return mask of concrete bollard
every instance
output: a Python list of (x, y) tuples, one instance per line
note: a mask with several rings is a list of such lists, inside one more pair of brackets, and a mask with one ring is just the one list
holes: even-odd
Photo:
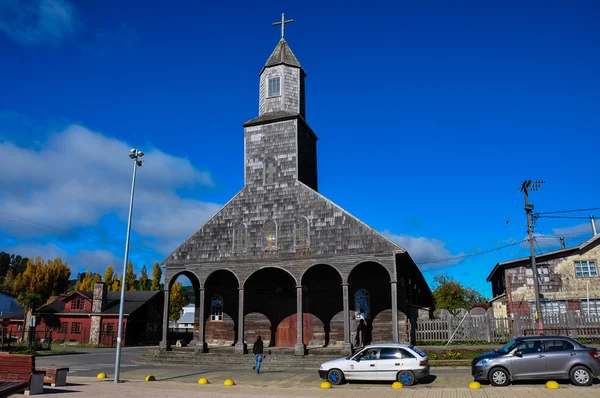
[(470, 383), (469, 386), (470, 389), (481, 389), (481, 384), (479, 382), (475, 381), (474, 381)]
[(156, 378), (152, 375), (148, 375), (145, 379), (145, 381), (149, 382), (150, 381), (156, 381)]
[(323, 389), (328, 389), (332, 388), (332, 385), (328, 382), (326, 381), (324, 381), (320, 383), (320, 388)]
[(198, 380), (198, 384), (209, 384), (209, 382), (207, 378), (206, 378), (203, 377)]
[(235, 385), (234, 381), (230, 379), (226, 379), (224, 382), (224, 386), (231, 386)]
[(99, 379), (103, 379), (107, 378), (107, 377), (106, 373), (102, 372), (98, 374), (97, 377)]
[(556, 389), (560, 388), (559, 384), (555, 381), (548, 381), (546, 384), (546, 388), (551, 389)]
[(403, 388), (404, 387), (402, 383), (397, 381), (392, 384), (392, 388), (396, 389), (401, 388)]

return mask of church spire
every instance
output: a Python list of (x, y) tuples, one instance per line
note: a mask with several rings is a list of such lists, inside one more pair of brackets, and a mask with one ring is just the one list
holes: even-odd
[(285, 20), (285, 15), (286, 14), (282, 13), (282, 17), (281, 22), (277, 22), (273, 23), (273, 26), (281, 25), (281, 40), (284, 40), (285, 30), (285, 24), (294, 22), (293, 18), (289, 20)]
[(288, 66), (300, 68), (304, 74), (306, 74), (302, 68), (298, 60), (290, 48), (285, 39), (285, 25), (294, 22), (294, 19), (285, 20), (285, 15), (283, 12), (281, 20), (282, 21), (273, 23), (273, 26), (281, 25), (281, 38), (279, 42), (259, 74), (262, 74), (266, 68), (278, 65), (288, 65)]

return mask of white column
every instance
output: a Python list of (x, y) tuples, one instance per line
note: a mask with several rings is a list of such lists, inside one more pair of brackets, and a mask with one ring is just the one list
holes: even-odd
[(305, 345), (303, 341), (303, 307), (302, 286), (296, 286), (297, 292), (297, 342), (295, 346), (295, 350), (294, 351), (295, 355), (305, 355)]
[(397, 295), (397, 282), (392, 280), (391, 285), (391, 303), (392, 311), (393, 333), (393, 342), (398, 344), (399, 340), (398, 320)]
[(238, 320), (238, 340), (235, 347), (235, 352), (239, 354), (245, 354), (247, 346), (244, 340), (244, 289), (240, 287), (238, 291), (239, 293), (239, 297)]
[(164, 349), (169, 349), (168, 342), (168, 336), (169, 316), (170, 294), (169, 290), (164, 290), (164, 299), (163, 316), (162, 335), (162, 339), (159, 348)]
[(344, 326), (344, 342), (342, 346), (342, 353), (349, 356), (352, 352), (352, 345), (350, 341), (350, 325), (349, 292), (349, 286), (346, 282), (342, 284), (343, 290), (343, 304)]

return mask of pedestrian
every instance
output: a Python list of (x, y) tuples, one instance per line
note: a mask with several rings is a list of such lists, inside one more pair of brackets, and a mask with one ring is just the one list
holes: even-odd
[(258, 335), (256, 341), (254, 342), (253, 349), (253, 353), (255, 356), (256, 362), (255, 369), (258, 375), (259, 373), (260, 375), (260, 370), (261, 364), (263, 357), (263, 342), (260, 335)]

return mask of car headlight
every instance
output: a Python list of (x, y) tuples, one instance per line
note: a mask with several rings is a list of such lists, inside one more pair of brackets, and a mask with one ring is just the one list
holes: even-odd
[(483, 360), (479, 360), (475, 365), (477, 367), (484, 366), (490, 362), (490, 360), (488, 359), (481, 359)]

